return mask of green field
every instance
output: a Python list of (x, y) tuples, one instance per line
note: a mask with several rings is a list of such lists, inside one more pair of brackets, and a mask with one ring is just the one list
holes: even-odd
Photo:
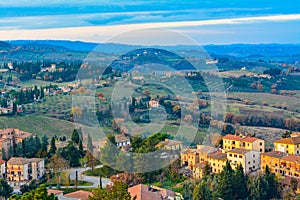
[(11, 117), (1, 116), (0, 119), (0, 127), (1, 129), (10, 128), (16, 128), (33, 133), (33, 134), (41, 136), (46, 135), (47, 135), (49, 139), (51, 137), (55, 135), (64, 135), (69, 137), (75, 127), (76, 126), (72, 123), (67, 121), (39, 115), (29, 115), (25, 116), (21, 116)]

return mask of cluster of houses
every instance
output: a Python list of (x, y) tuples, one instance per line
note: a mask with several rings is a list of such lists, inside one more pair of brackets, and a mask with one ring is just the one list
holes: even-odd
[(223, 147), (219, 148), (210, 146), (197, 145), (197, 148), (186, 148), (181, 151), (181, 165), (191, 172), (193, 178), (197, 179), (202, 178), (205, 167), (208, 164), (211, 168), (212, 173), (220, 173), (228, 160), (234, 170), (240, 163), (243, 167), (245, 174), (254, 174), (265, 170), (267, 165), (273, 173), (275, 173), (284, 187), (290, 187), (290, 181), (293, 176), (298, 182), (298, 187), (297, 192), (300, 193), (300, 135), (293, 135), (289, 138), (285, 138), (275, 141), (274, 142), (274, 150), (269, 152), (265, 152), (265, 144), (264, 140), (255, 137), (239, 135), (239, 136), (229, 134), (223, 137)]
[(10, 158), (7, 162), (2, 159), (4, 153), (9, 151), (15, 147), (15, 144), (20, 143), (24, 140), (33, 134), (17, 129), (10, 128), (8, 129), (0, 130), (0, 178), (5, 178), (12, 187), (17, 188), (22, 185), (27, 184), (32, 180), (39, 180), (44, 176), (45, 172), (44, 159), (38, 158), (30, 158), (30, 159), (19, 157), (14, 157)]

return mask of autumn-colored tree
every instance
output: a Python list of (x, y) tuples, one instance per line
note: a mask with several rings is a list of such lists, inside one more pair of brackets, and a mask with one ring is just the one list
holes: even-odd
[(134, 200), (137, 198), (135, 197), (131, 197), (131, 195), (128, 191), (128, 186), (124, 184), (120, 181), (116, 181), (112, 186), (108, 186), (104, 189), (102, 189), (99, 187), (93, 191), (91, 196), (89, 196), (89, 200)]
[(129, 187), (139, 184), (143, 182), (143, 178), (138, 175), (139, 174), (128, 172), (123, 172), (125, 173), (120, 173), (110, 177), (110, 180), (114, 183), (118, 181), (120, 181), (124, 184), (128, 185)]

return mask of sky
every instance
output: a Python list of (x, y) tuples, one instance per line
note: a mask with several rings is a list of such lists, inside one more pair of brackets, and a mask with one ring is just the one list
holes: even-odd
[[(165, 0), (159, 1), (147, 0), (143, 1), (139, 0), (92, 0), (88, 1), (78, 0), (16, 0), (12, 1), (0, 1), (0, 40), (18, 40), (22, 39), (35, 40), (47, 39), (60, 40), (77, 40), (93, 42), (104, 42), (113, 37), (119, 34), (134, 30), (148, 28), (160, 28), (174, 31), (191, 38), (200, 44), (222, 44), (245, 43), (300, 43), (300, 0), (290, 0), (286, 1), (278, 0), (251, 0), (230, 0), (226, 1), (222, 0)], [(165, 41), (158, 41), (159, 44)]]

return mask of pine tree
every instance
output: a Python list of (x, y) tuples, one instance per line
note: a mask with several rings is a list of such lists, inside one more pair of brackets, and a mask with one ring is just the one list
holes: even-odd
[(92, 139), (89, 133), (88, 136), (87, 148), (89, 152), (93, 153), (93, 148)]
[(248, 183), (247, 178), (244, 174), (242, 165), (238, 165), (236, 170), (234, 174), (234, 189), (235, 199), (238, 199), (243, 200), (248, 198), (249, 190), (248, 192), (247, 183)]
[(276, 179), (275, 174), (273, 174), (270, 170), (270, 169), (267, 164), (265, 171), (265, 173), (264, 177), (266, 181), (266, 187), (267, 197), (268, 199), (279, 198), (280, 196), (280, 190), (279, 185)]
[(233, 190), (234, 186), (233, 181), (233, 171), (229, 162), (230, 161), (227, 161), (225, 166), (223, 170), (220, 174), (219, 178), (220, 178), (218, 186), (218, 191), (221, 198), (225, 200), (231, 200), (234, 198), (233, 195)]
[(79, 136), (78, 130), (76, 129), (74, 129), (72, 134), (71, 139), (75, 144), (78, 144), (80, 139)]
[(55, 139), (56, 138), (52, 137), (50, 145), (50, 148), (49, 152), (50, 156), (54, 155), (55, 154), (57, 149), (55, 143)]

